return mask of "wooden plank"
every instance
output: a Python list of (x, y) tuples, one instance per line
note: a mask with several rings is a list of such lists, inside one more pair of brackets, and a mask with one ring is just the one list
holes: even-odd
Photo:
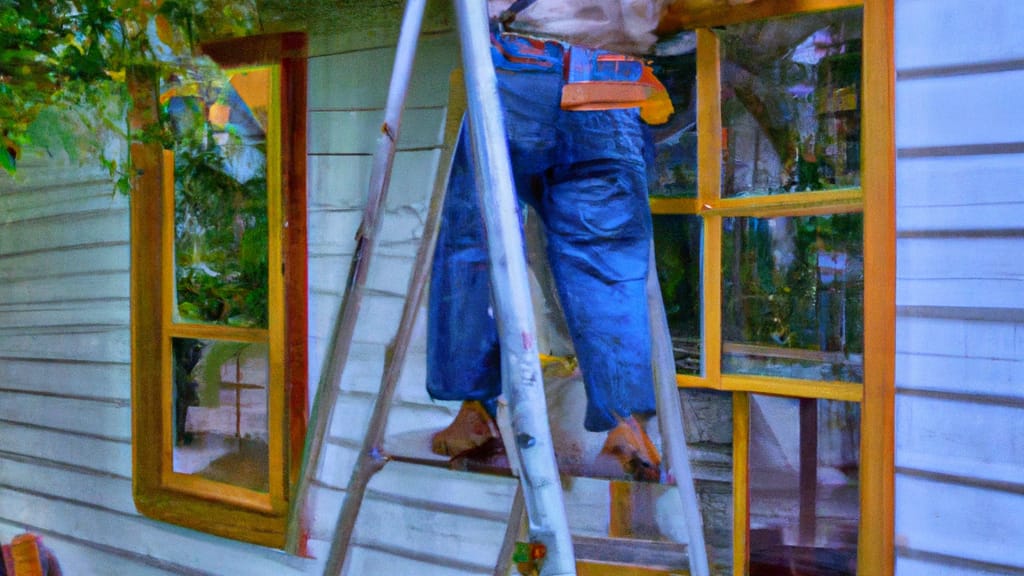
[[(391, 69), (394, 62), (395, 49), (390, 47), (348, 53), (332, 54), (310, 58), (309, 63), (310, 82), (309, 103), (311, 111), (342, 109), (378, 109), (386, 98)], [(447, 105), (449, 72), (458, 64), (458, 42), (454, 35), (445, 34), (421, 38), (416, 59), (416, 65), (410, 84), (405, 106), (412, 107), (438, 107)]]
[(0, 420), (16, 423), (29, 424), (73, 433), (77, 432), (114, 439), (130, 439), (130, 407), (125, 403), (90, 401), (75, 398), (66, 398), (13, 392), (0, 390)]
[(89, 298), (38, 303), (8, 304), (0, 304), (0, 325), (9, 329), (40, 328), (59, 326), (69, 326), (77, 328), (107, 325), (129, 325), (129, 297)]
[(82, 538), (102, 546), (135, 551), (161, 561), (169, 562), (215, 574), (232, 574), (243, 573), (255, 576), (283, 576), (306, 573), (314, 569), (315, 561), (282, 554), (272, 549), (223, 539), (216, 539), (133, 515), (127, 515), (71, 502), (55, 500), (14, 490), (6, 490), (0, 502), (0, 517), (11, 523), (32, 525), (48, 532)]
[[(1018, 570), (1024, 569), (1024, 560), (1019, 552), (1017, 535), (1024, 533), (1024, 499), (1020, 494), (941, 482), (903, 475), (896, 477), (896, 487), (900, 505), (895, 511), (897, 532), (906, 536), (908, 545), (915, 549), (978, 561), (1005, 565)], [(998, 511), (998, 513), (984, 514), (978, 511)]]
[(1024, 437), (1024, 404), (1006, 405), (972, 402), (970, 397), (934, 397), (899, 394), (895, 402), (901, 418), (897, 424), (896, 446), (899, 451), (907, 451), (913, 454), (932, 454), (958, 462), (964, 473), (969, 475), (973, 464), (1016, 467), (1024, 483), (1024, 443), (1012, 441)]
[[(55, 277), (4, 283), (0, 285), (0, 300), (6, 305), (19, 305), (41, 303), (47, 304), (118, 299), (126, 299), (129, 293), (128, 274), (122, 271), (102, 271), (85, 273), (63, 277)], [(110, 324), (111, 320), (107, 319), (103, 324)]]
[[(988, 394), (999, 397), (1024, 400), (1024, 362), (1020, 359), (1005, 359), (997, 356), (983, 355), (975, 357), (902, 353), (896, 354), (896, 385), (899, 390), (912, 391), (923, 391), (979, 395)], [(1015, 333), (1016, 327), (1010, 326)]]
[[(42, 534), (43, 543), (53, 551), (64, 572), (69, 573), (73, 570), (80, 574), (130, 574), (134, 576), (210, 576), (205, 572), (189, 571), (180, 565), (153, 560), (133, 551), (126, 551), (93, 545), (79, 537), (61, 535), (47, 532)], [(39, 532), (34, 527), (9, 523), (0, 521), (0, 541), (9, 542), (13, 537), (26, 531)]]
[[(371, 266), (367, 279), (367, 290), (404, 296), (414, 264), (414, 259), (405, 256), (379, 255)], [(348, 273), (348, 266), (351, 262), (351, 258), (341, 255), (328, 255), (312, 255), (309, 260), (310, 274), (310, 289), (316, 291), (341, 293)]]
[(896, 118), (896, 145), (899, 150), (918, 148), (1003, 143), (1015, 143), (1024, 141), (1024, 111), (1004, 95), (1024, 92), (1024, 70), (990, 74), (917, 79), (901, 81), (895, 95), (896, 108), (900, 111)]
[(98, 326), (71, 329), (54, 327), (34, 330), (21, 329), (17, 333), (0, 335), (0, 357), (9, 358), (71, 360), (125, 363), (130, 362), (129, 331), (127, 327), (117, 326)]
[(118, 399), (127, 401), (129, 397), (130, 368), (128, 364), (75, 362), (52, 362), (45, 360), (0, 360), (0, 388), (8, 390), (21, 390), (51, 394), (65, 394), (77, 397), (90, 397), (98, 399)]
[[(372, 161), (372, 155), (319, 155), (310, 157), (310, 185), (311, 193), (310, 200), (313, 210), (361, 210), (365, 204), (365, 195), (368, 188)], [(430, 189), (422, 184), (433, 181), (440, 154), (439, 148), (397, 151), (394, 162), (394, 171), (388, 188), (385, 209), (392, 212), (413, 205), (424, 211)]]
[(85, 435), (80, 432), (66, 432), (23, 425), (12, 422), (0, 421), (0, 451), (11, 453), (26, 457), (36, 457), (55, 462), (59, 462), (103, 473), (108, 473), (127, 478), (131, 477), (132, 469), (131, 443), (127, 440), (119, 440)]
[[(1010, 0), (971, 3), (968, 16), (964, 11), (965, 6), (962, 0), (901, 0), (896, 5), (896, 22), (895, 49), (897, 70), (943, 67), (983, 62), (1002, 61), (1024, 58), (1024, 43), (1019, 32), (1024, 18), (1024, 4)], [(984, 38), (985, 42), (978, 42), (978, 38)]]
[(0, 265), (4, 271), (6, 281), (10, 282), (42, 279), (57, 276), (54, 281), (60, 281), (60, 277), (64, 277), (86, 273), (94, 273), (99, 271), (128, 273), (130, 245), (126, 238), (119, 242), (76, 246), (68, 248), (55, 249), (51, 251), (18, 256), (10, 256), (0, 259)]
[[(123, 209), (127, 206), (127, 198), (113, 193), (114, 184), (106, 173), (93, 174), (91, 170), (78, 171), (79, 178), (51, 186), (38, 186), (15, 184), (12, 190), (3, 192), (0, 196), (0, 222), (13, 222), (28, 219), (76, 214), (95, 211), (105, 211)], [(19, 181), (24, 171), (27, 180), (41, 172), (61, 172), (63, 168), (57, 167), (52, 169), (19, 167)], [(4, 185), (0, 184), (0, 190), (4, 189)]]
[(70, 215), (59, 215), (14, 222), (5, 225), (3, 234), (0, 238), (0, 257), (23, 253), (84, 245), (120, 243), (127, 239), (128, 229), (128, 211), (122, 208), (96, 210)]
[[(313, 155), (334, 154), (372, 154), (376, 147), (376, 140), (379, 135), (384, 116), (384, 109), (372, 110), (338, 110), (314, 111), (310, 113), (310, 130), (309, 153)], [(403, 114), (402, 130), (398, 144), (398, 151), (435, 147), (441, 146), (445, 119), (445, 109), (441, 107), (428, 107), (426, 108), (406, 108)]]
[(8, 455), (0, 454), (0, 485), (10, 488), (91, 505), (126, 514), (135, 514), (135, 506), (131, 496), (131, 480), (127, 477), (119, 477), (51, 462), (43, 462), (29, 458), (13, 458)]
[(905, 209), (912, 207), (940, 207), (965, 208), (960, 217), (977, 229), (986, 222), (973, 218), (971, 208), (1020, 202), (1019, 184), (1024, 178), (1024, 155), (995, 155), (910, 158), (900, 160), (897, 176), (898, 190), (897, 199), (900, 218)]

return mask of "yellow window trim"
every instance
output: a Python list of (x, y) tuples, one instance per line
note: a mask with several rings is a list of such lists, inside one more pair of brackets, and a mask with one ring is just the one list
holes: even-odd
[[(749, 425), (750, 393), (755, 393), (862, 403), (858, 573), (862, 576), (892, 576), (894, 569), (894, 416), (895, 236), (893, 105), (893, 0), (765, 0), (749, 4), (686, 11), (687, 0), (678, 0), (674, 6), (682, 11), (674, 16), (682, 28), (697, 28), (698, 174), (698, 198), (651, 198), (652, 215), (684, 214), (699, 215), (703, 221), (702, 299), (706, 303), (720, 303), (721, 294), (722, 217), (804, 216), (856, 212), (864, 212), (865, 313), (864, 383), (827, 382), (722, 373), (721, 306), (703, 305), (703, 375), (677, 375), (678, 386), (733, 391), (734, 453), (733, 543), (734, 575), (743, 576), (749, 568)], [(858, 188), (738, 198), (720, 198), (721, 182), (720, 46), (710, 27), (806, 12), (858, 7), (864, 7), (863, 33), (864, 37), (862, 113), (862, 187)]]

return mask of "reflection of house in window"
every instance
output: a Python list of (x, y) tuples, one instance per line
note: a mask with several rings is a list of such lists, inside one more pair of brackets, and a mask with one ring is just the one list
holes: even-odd
[(184, 413), (176, 412), (175, 430), (182, 429), (183, 435), (174, 444), (173, 471), (184, 474), (195, 474), (201, 477), (263, 492), (268, 491), (268, 440), (267, 404), (268, 382), (267, 348), (264, 344), (215, 341), (200, 341), (201, 357), (191, 374), (197, 387), (196, 403)]

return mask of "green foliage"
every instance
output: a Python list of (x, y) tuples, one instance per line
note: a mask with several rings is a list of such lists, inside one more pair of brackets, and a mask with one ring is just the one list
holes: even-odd
[(224, 146), (218, 145), (214, 138), (214, 131), (207, 121), (201, 120), (198, 129), (185, 133), (194, 136), (180, 138), (175, 149), (175, 244), (178, 311), (185, 320), (243, 326), (267, 326), (268, 294), (268, 239), (267, 200), (265, 170), (242, 183), (227, 168), (225, 155), (231, 148), (243, 146), (236, 135)]
[(251, 33), (259, 23), (254, 0), (147, 1), (129, 0), (0, 0), (0, 168), (15, 174), (19, 149), (34, 146), (52, 153), (64, 152), (73, 160), (99, 160), (118, 181), (118, 190), (128, 191), (127, 160), (120, 156), (127, 147), (115, 147), (121, 152), (109, 153), (111, 141), (130, 142), (161, 138), (161, 125), (139, 134), (132, 134), (127, 121), (129, 106), (127, 78), (143, 69), (156, 80), (180, 75), (191, 67), (191, 47), (201, 39)]

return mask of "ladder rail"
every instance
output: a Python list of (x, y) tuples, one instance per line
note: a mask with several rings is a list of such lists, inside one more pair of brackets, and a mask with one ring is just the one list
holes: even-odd
[[(416, 319), (423, 301), (430, 273), (451, 166), (454, 156), (454, 145), (443, 148), (413, 271), (408, 284), (407, 297), (397, 333), (387, 350), (380, 391), (374, 403), (361, 450), (347, 486), (345, 499), (335, 526), (334, 537), (326, 566), (335, 571), (324, 574), (338, 574), (344, 562), (369, 481), (386, 463), (387, 457), (382, 448), (390, 409), (408, 352)], [(446, 142), (454, 142), (462, 124), (462, 106), (454, 106), (450, 103), (445, 127)], [(465, 96), (454, 95), (449, 99), (457, 101)], [(453, 81), (453, 92), (459, 84)]]
[(663, 298), (657, 276), (654, 240), (651, 243), (647, 288), (648, 305), (652, 338), (652, 354), (655, 378), (657, 414), (662, 440), (662, 452), (670, 474), (675, 478), (675, 491), (681, 499), (688, 540), (687, 550), (691, 576), (709, 576), (709, 566), (703, 528), (703, 520), (700, 510), (685, 433), (687, 414), (682, 408), (676, 378), (675, 361)]
[(377, 141), (366, 204), (361, 224), (356, 236), (356, 245), (343, 299), (333, 329), (329, 351), (314, 399), (304, 450), (303, 464), (288, 521), (286, 536), (286, 551), (296, 554), (301, 543), (304, 521), (310, 517), (307, 510), (310, 485), (318, 473), (322, 456), (322, 447), (334, 412), (369, 271), (381, 224), (380, 214), (385, 201), (401, 126), (401, 119), (427, 0), (407, 0), (389, 87), (382, 132)]
[(541, 574), (547, 576), (576, 575), (575, 561), (548, 418), (527, 269), (503, 114), (499, 101), (496, 73), (491, 59), (490, 28), (486, 3), (475, 0), (456, 0), (455, 5), (465, 75), (471, 137), (478, 193), (480, 197), (489, 253), (492, 294), (501, 344), (503, 393), (508, 398), (515, 439), (506, 439), (516, 450), (521, 467), (519, 480), (523, 488), (531, 539), (544, 545), (547, 551)]

